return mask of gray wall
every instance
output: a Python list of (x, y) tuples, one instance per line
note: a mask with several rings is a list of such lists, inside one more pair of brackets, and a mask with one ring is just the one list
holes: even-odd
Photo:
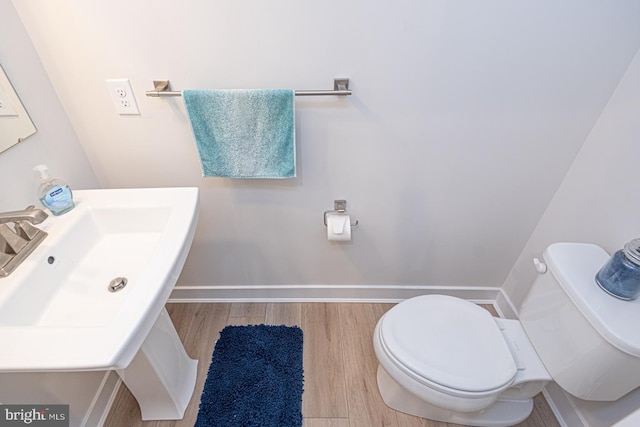
[[(531, 261), (534, 256), (539, 257), (548, 244), (561, 241), (593, 242), (603, 247), (610, 253), (615, 252), (631, 239), (640, 237), (640, 198), (635, 175), (640, 157), (640, 121), (638, 117), (640, 110), (640, 52), (635, 58), (585, 143), (505, 282), (504, 290), (517, 307), (521, 304), (536, 274)], [(640, 390), (636, 390), (614, 403), (580, 401), (575, 398), (575, 405), (592, 426), (608, 427), (628, 413), (640, 407)]]
[[(22, 0), (14, 3), (100, 181), (106, 187), (198, 186), (201, 190), (201, 221), (180, 285), (202, 286), (339, 285), (389, 285), (500, 286), (512, 266), (640, 44), (640, 3), (636, 1), (516, 1), (404, 0), (394, 2), (262, 0), (240, 2), (156, 1), (153, 5), (123, 0), (60, 1)], [(260, 88), (329, 89), (334, 77), (351, 77), (354, 95), (347, 99), (297, 99), (298, 178), (288, 181), (203, 179), (181, 99), (145, 98), (153, 79), (169, 78), (175, 90), (194, 88)], [(361, 222), (350, 246), (327, 243), (321, 216), (338, 198), (347, 198), (349, 210)], [(117, 116), (104, 83), (107, 78), (130, 78), (143, 114), (133, 117)]]
[(87, 159), (86, 155), (56, 94), (29, 37), (14, 8), (9, 0), (0, 0), (0, 62), (35, 124), (38, 132), (21, 143), (0, 154), (0, 180), (2, 187), (0, 194), (0, 211), (21, 209), (30, 204), (38, 204), (36, 193), (39, 180), (36, 173), (32, 171), (33, 166), (42, 163), (49, 164), (52, 173), (68, 182), (72, 188), (97, 188), (98, 181)]

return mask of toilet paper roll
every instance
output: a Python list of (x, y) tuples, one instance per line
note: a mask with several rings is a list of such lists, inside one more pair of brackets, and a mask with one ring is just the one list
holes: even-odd
[(331, 212), (326, 214), (327, 230), (327, 237), (329, 241), (351, 241), (351, 221), (349, 215), (345, 214)]

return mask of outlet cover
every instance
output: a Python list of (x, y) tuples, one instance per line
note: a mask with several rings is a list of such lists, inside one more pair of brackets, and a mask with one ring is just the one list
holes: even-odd
[(139, 115), (140, 113), (132, 87), (128, 79), (107, 79), (106, 81), (110, 96), (118, 114), (123, 115)]

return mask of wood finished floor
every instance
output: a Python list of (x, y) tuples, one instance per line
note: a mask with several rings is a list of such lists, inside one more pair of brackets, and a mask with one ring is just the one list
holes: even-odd
[[(377, 362), (372, 345), (372, 335), (377, 320), (394, 304), (322, 303), (204, 303), (167, 304), (168, 311), (190, 357), (199, 360), (196, 388), (184, 418), (178, 421), (142, 422), (138, 405), (126, 387), (121, 386), (105, 423), (106, 427), (142, 426), (146, 427), (193, 426), (197, 417), (199, 401), (215, 342), (224, 326), (254, 324), (299, 325), (304, 331), (304, 380), (303, 407), (304, 427), (455, 427), (455, 424), (436, 422), (407, 415), (388, 408), (379, 395), (376, 383)], [(530, 417), (518, 426), (524, 427), (560, 427), (543, 396), (539, 394), (534, 401), (534, 410)], [(492, 307), (484, 307), (493, 312)]]

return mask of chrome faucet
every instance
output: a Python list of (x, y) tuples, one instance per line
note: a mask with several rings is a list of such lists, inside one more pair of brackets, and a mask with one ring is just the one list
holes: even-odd
[(21, 221), (27, 221), (33, 224), (38, 224), (44, 221), (48, 217), (47, 213), (40, 209), (37, 209), (32, 205), (23, 210), (20, 211), (0, 212), (0, 224), (5, 223)]
[[(12, 273), (41, 242), (48, 234), (33, 225), (38, 224), (44, 221), (49, 215), (45, 212), (32, 206), (20, 211), (0, 212), (0, 277), (5, 277)], [(13, 223), (13, 227), (8, 226), (9, 223)]]

